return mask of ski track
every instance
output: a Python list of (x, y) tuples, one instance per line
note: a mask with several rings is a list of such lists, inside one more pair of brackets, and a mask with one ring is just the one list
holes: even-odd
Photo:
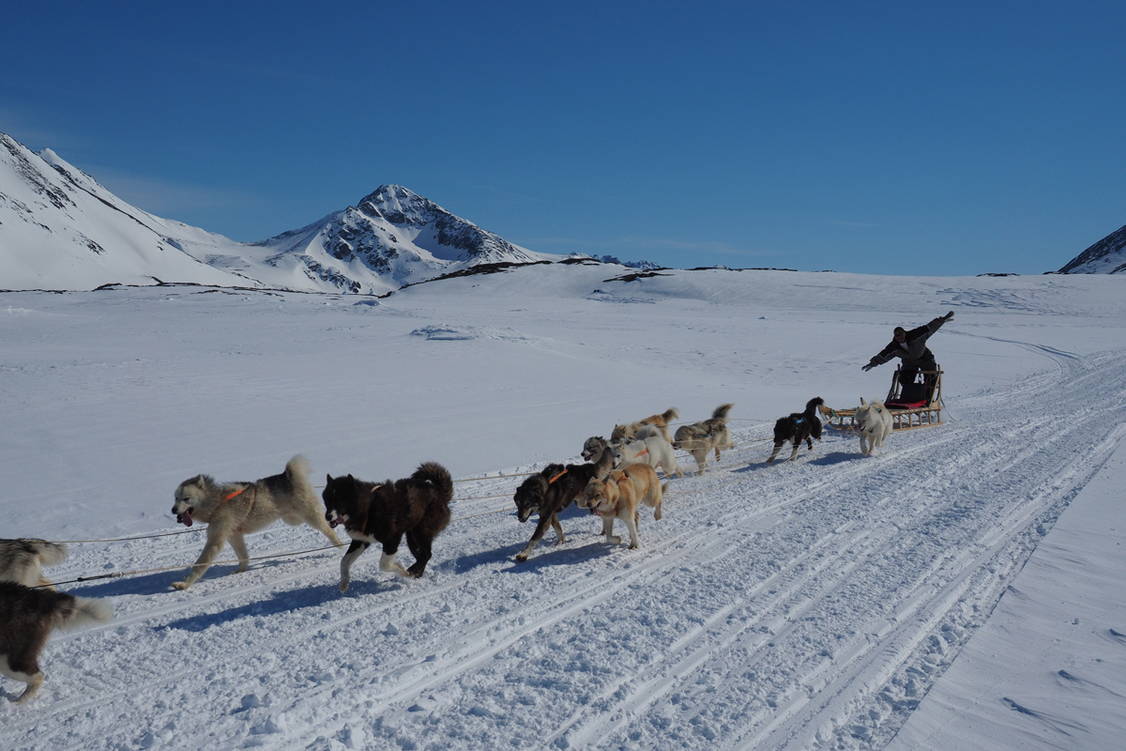
[[(438, 542), (427, 577), (406, 583), (377, 572), (375, 553), (358, 560), (350, 594), (336, 593), (339, 554), (331, 551), (258, 564), (242, 575), (220, 565), (186, 593), (166, 591), (179, 571), (66, 587), (76, 594), (113, 596), (118, 615), (112, 624), (54, 638), (43, 656), (48, 680), (33, 710), (0, 706), (7, 748), (365, 747), (442, 748), (451, 738), (466, 746), (589, 748), (879, 748), (886, 744), (988, 614), (1053, 523), (1126, 433), (1126, 357), (1114, 353), (1085, 357), (1014, 341), (1050, 358), (1055, 369), (960, 400), (957, 419), (940, 428), (893, 435), (879, 456), (860, 458), (853, 435), (830, 432), (814, 453), (768, 467), (762, 425), (734, 431), (738, 446), (705, 475), (671, 479), (662, 522), (642, 511), (640, 551), (603, 544), (596, 521), (570, 512), (563, 520), (568, 542), (556, 546), (551, 532), (527, 564), (511, 562), (534, 527), (514, 521), (509, 500), (472, 497), (511, 493), (521, 478), (488, 478), (457, 487), (453, 522)], [(113, 544), (77, 545), (57, 581), (82, 573), (191, 564), (203, 543), (202, 534)], [(249, 537), (251, 556), (320, 546), (324, 539), (307, 528), (274, 528)], [(615, 671), (593, 672), (584, 657), (595, 652), (619, 666)], [(350, 657), (350, 645), (364, 643), (363, 664)], [(663, 607), (630, 608), (653, 599)], [(100, 727), (99, 745), (86, 734)]]

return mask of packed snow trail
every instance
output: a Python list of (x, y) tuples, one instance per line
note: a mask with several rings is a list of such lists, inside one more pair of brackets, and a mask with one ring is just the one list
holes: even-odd
[[(158, 574), (70, 588), (76, 595), (113, 596), (118, 619), (105, 627), (56, 637), (45, 654), (46, 690), (30, 712), (0, 707), (7, 748), (162, 747), (403, 748), (560, 747), (878, 748), (887, 742), (991, 609), (1038, 541), (1121, 438), (1126, 416), (1126, 356), (1111, 353), (1082, 358), (1060, 353), (1055, 370), (960, 401), (955, 419), (940, 428), (893, 435), (875, 458), (860, 457), (854, 436), (829, 432), (815, 452), (792, 462), (766, 466), (762, 429), (735, 431), (736, 450), (725, 455), (725, 469), (670, 480), (663, 521), (642, 511), (640, 551), (602, 543), (597, 521), (572, 510), (562, 520), (569, 541), (556, 547), (552, 534), (524, 565), (511, 561), (532, 531), (508, 513), (478, 514), (511, 506), (502, 499), (456, 503), (454, 521), (436, 544), (434, 561), (423, 580), (403, 582), (377, 572), (375, 553), (358, 559), (350, 594), (336, 592), (337, 553), (264, 563), (241, 575), (220, 565), (186, 593), (166, 592), (172, 574)], [(191, 563), (202, 537), (185, 536), (75, 547), (67, 566), (52, 575)], [(250, 539), (251, 554), (307, 547), (315, 532), (276, 526)], [(510, 492), (519, 480), (481, 480), (458, 494), (478, 496)]]

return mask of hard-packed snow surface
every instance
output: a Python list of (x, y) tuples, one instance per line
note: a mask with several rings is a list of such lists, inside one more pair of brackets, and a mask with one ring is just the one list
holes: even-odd
[(159, 218), (121, 200), (90, 176), (47, 149), (37, 155), (7, 135), (0, 133), (0, 289), (92, 289), (105, 284), (152, 284), (162, 282), (189, 282), (227, 286), (271, 287), (303, 291), (383, 293), (411, 283), (485, 263), (521, 263), (560, 258), (519, 247), (401, 186), (385, 184), (353, 205), (309, 225), (257, 243), (242, 243), (177, 221)]
[[(1109, 501), (1126, 476), (1120, 449), (1126, 421), (1126, 305), (1117, 276), (1074, 276), (936, 279), (772, 272), (677, 272), (630, 282), (610, 281), (606, 268), (552, 264), (415, 286), (387, 298), (168, 287), (0, 295), (4, 420), (0, 458), (7, 484), (0, 505), (2, 535), (86, 539), (179, 532), (169, 512), (176, 483), (199, 472), (238, 481), (276, 473), (295, 452), (308, 456), (317, 485), (328, 472), (378, 480), (406, 476), (424, 459), (445, 463), (457, 481), (452, 523), (438, 539), (425, 578), (407, 581), (380, 572), (374, 550), (356, 561), (348, 595), (337, 591), (339, 550), (260, 560), (246, 574), (218, 564), (188, 592), (169, 590), (202, 548), (202, 532), (120, 542), (72, 543), (70, 560), (48, 572), (55, 580), (175, 567), (127, 577), (59, 585), (74, 594), (112, 599), (117, 619), (104, 627), (55, 635), (42, 656), (48, 682), (29, 706), (0, 705), (5, 749), (100, 748), (787, 748), (1109, 748), (1126, 735), (1126, 651), (1121, 513)], [(675, 405), (686, 421), (701, 420), (729, 401), (735, 447), (705, 476), (681, 453), (686, 476), (669, 478), (662, 520), (642, 510), (638, 551), (603, 541), (597, 520), (571, 509), (562, 518), (566, 543), (549, 534), (526, 564), (512, 560), (534, 529), (513, 515), (514, 474), (575, 457), (586, 437)], [(916, 325), (951, 309), (957, 314), (929, 343), (946, 371), (946, 424), (894, 435), (875, 457), (862, 457), (856, 437), (834, 432), (795, 461), (766, 465), (772, 421), (818, 395), (837, 408), (884, 396), (892, 367), (860, 372), (897, 324)], [(314, 530), (277, 525), (247, 539), (252, 557), (318, 548), (324, 540)], [(1026, 597), (1041, 616), (1015, 641), (996, 628), (1021, 618)]]

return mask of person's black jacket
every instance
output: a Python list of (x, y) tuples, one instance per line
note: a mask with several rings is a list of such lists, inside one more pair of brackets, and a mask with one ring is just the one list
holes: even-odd
[(943, 316), (934, 319), (925, 325), (908, 331), (904, 342), (900, 343), (893, 340), (869, 361), (869, 365), (873, 367), (884, 364), (895, 357), (900, 357), (906, 367), (919, 367), (925, 364), (929, 366), (935, 362), (933, 354), (926, 345), (927, 339), (941, 327), (949, 318)]

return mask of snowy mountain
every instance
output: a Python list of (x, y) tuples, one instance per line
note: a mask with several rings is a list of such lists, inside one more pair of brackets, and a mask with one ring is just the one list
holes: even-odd
[(302, 291), (383, 293), (411, 283), (485, 263), (520, 263), (560, 258), (524, 249), (458, 216), (402, 186), (384, 185), (355, 204), (313, 223), (257, 243), (244, 243), (176, 221), (157, 217), (127, 203), (48, 149), (37, 155), (7, 135), (0, 133), (0, 289), (90, 289), (107, 283), (150, 284), (160, 282), (190, 282), (226, 286), (273, 287)]
[(1126, 226), (1123, 226), (1089, 247), (1061, 268), (1058, 273), (1105, 273), (1112, 274), (1126, 271)]
[(153, 284), (157, 280), (194, 282), (221, 285), (259, 286), (254, 280), (205, 264), (192, 254), (189, 246), (203, 247), (234, 242), (179, 223), (158, 218), (120, 200), (91, 177), (47, 150), (38, 156), (7, 135), (0, 133), (0, 289), (87, 289), (111, 282)]
[[(356, 204), (305, 227), (280, 234), (262, 242), (240, 248), (242, 259), (254, 258), (257, 263), (246, 271), (269, 284), (288, 288), (377, 293), (483, 263), (524, 263), (556, 258), (517, 246), (447, 211), (435, 203), (399, 185), (382, 185)], [(230, 259), (210, 258), (208, 262), (230, 264)]]

